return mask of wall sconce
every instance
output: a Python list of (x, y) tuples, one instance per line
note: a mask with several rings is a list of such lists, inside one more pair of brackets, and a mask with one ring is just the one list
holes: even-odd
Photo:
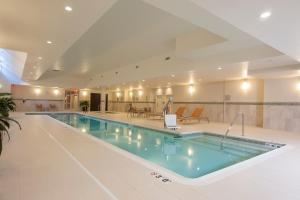
[(39, 88), (35, 88), (34, 93), (35, 91), (36, 95), (39, 95), (41, 93), (41, 89)]
[(116, 93), (117, 98), (119, 98), (121, 95), (121, 93), (119, 92)]
[(133, 95), (133, 92), (131, 91), (130, 90), (129, 95), (132, 99)]
[(140, 91), (139, 89), (138, 94), (140, 97), (143, 95), (143, 91), (141, 90)]
[(87, 96), (87, 91), (83, 91), (82, 94), (83, 96)]
[(241, 86), (241, 89), (245, 92), (247, 92), (250, 88), (250, 82), (249, 84), (248, 80), (244, 80)]
[(299, 92), (300, 90), (300, 81), (298, 81), (298, 83), (296, 84), (296, 88)]
[(172, 88), (168, 87), (166, 90), (166, 95), (172, 95)]
[(57, 95), (59, 94), (59, 90), (58, 89), (54, 89), (53, 91), (54, 95), (58, 96)]
[(160, 88), (158, 88), (156, 92), (156, 95), (162, 95), (162, 89)]
[(189, 92), (192, 96), (195, 91), (195, 89), (193, 85), (190, 85), (189, 88)]

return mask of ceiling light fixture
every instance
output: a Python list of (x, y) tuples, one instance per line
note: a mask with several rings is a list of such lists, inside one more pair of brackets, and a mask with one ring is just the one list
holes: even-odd
[(49, 40), (45, 42), (48, 44), (52, 44), (52, 41)]
[(170, 76), (173, 78), (176, 76), (173, 74)]
[(38, 57), (39, 61), (40, 60), (44, 59), (42, 57)]
[(260, 19), (265, 19), (269, 18), (272, 14), (270, 11), (266, 11), (260, 14)]
[(65, 11), (70, 12), (73, 10), (71, 6), (65, 6)]
[(216, 68), (219, 70), (220, 70), (224, 69), (221, 67)]
[(145, 80), (142, 80), (142, 82), (145, 82)]

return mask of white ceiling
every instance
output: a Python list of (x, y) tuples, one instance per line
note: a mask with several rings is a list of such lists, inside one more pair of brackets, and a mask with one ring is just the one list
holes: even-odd
[[(300, 28), (297, 24), (300, 16), (299, 10), (300, 6), (300, 1), (296, 0), (253, 0), (249, 1), (241, 0), (228, 0), (224, 1), (216, 0), (190, 0), (213, 14), (238, 28), (248, 34), (260, 40), (278, 50), (288, 55), (298, 61), (300, 61)], [(271, 17), (266, 20), (259, 19), (260, 14), (266, 11), (268, 11), (272, 13)]]
[[(298, 14), (295, 7), (300, 5), (297, 1), (288, 0), (291, 6), (275, 0), (252, 1), (182, 0), (91, 0), (84, 1), (76, 0), (62, 0), (42, 1), (27, 0), (23, 2), (16, 0), (2, 0), (0, 10), (0, 48), (7, 48), (25, 52), (27, 57), (22, 77), (33, 84), (66, 87), (116, 87), (120, 86), (127, 87), (146, 83), (150, 87), (156, 87), (170, 84), (174, 85), (189, 84), (191, 77), (199, 81), (217, 81), (229, 79), (244, 78), (245, 70), (249, 70), (248, 75), (255, 78), (271, 78), (283, 76), (297, 76), (299, 55), (298, 49), (298, 28), (295, 18)], [(272, 10), (272, 16), (267, 21), (260, 21), (259, 14), (266, 9)], [(70, 14), (63, 10), (65, 5), (73, 6), (73, 10)], [(47, 39), (53, 41), (52, 45), (46, 44)], [(224, 70), (217, 70), (221, 65)], [(177, 75), (172, 79), (171, 74)], [(170, 60), (164, 59), (170, 56)], [(43, 59), (39, 60), (40, 55)]]

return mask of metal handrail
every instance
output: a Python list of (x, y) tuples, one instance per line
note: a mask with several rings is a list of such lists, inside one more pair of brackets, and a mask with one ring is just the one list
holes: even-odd
[(165, 118), (166, 114), (169, 114), (167, 113), (169, 104), (173, 103), (172, 102), (172, 98), (169, 98), (167, 102), (163, 108), (163, 113), (164, 121), (163, 119), (164, 123), (164, 128), (166, 128)]
[(226, 131), (222, 139), (221, 144), (222, 149), (223, 147), (223, 141), (225, 140), (229, 133), (236, 121), (241, 115), (242, 119), (242, 136), (244, 136), (244, 113), (240, 112), (242, 113), (238, 113), (232, 121), (229, 126), (226, 130)]

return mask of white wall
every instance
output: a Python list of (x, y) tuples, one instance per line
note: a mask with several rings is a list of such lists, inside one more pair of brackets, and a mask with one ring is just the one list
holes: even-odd
[(263, 84), (263, 80), (253, 79), (249, 79), (251, 80), (248, 80), (249, 85), (249, 89), (247, 90), (243, 90), (241, 87), (244, 81), (245, 80), (226, 81), (225, 84), (225, 95), (230, 95), (231, 99), (230, 101), (237, 102), (262, 102), (263, 100), (263, 91), (264, 93)]
[(190, 93), (189, 88), (191, 86), (178, 86), (172, 87), (173, 95), (173, 100), (179, 102), (183, 102), (202, 101), (202, 102), (209, 101), (221, 101), (223, 100), (224, 90), (224, 86), (223, 82), (218, 82), (214, 83), (205, 83), (194, 85), (195, 90), (193, 94)]
[(299, 102), (300, 100), (300, 90), (296, 88), (298, 83), (299, 85), (300, 79), (298, 78), (286, 78), (284, 79), (275, 79), (265, 80), (265, 88), (264, 101), (267, 102), (275, 102), (273, 101), (280, 102)]
[[(287, 78), (283, 79), (271, 79), (265, 81), (265, 93), (264, 102), (269, 102), (272, 103), (264, 106), (264, 127), (267, 128), (283, 130), (295, 132), (300, 132), (300, 93), (299, 86), (300, 78)], [(276, 105), (271, 102), (280, 102)]]
[(36, 111), (36, 105), (38, 104), (42, 104), (45, 110), (49, 110), (49, 105), (52, 104), (56, 105), (58, 111), (59, 110), (63, 110), (64, 108), (64, 102), (65, 90), (61, 88), (43, 87), (36, 86), (22, 85), (17, 85), (13, 84), (11, 87), (12, 98), (13, 98), (17, 106), (17, 108), (16, 106), (17, 111)]

